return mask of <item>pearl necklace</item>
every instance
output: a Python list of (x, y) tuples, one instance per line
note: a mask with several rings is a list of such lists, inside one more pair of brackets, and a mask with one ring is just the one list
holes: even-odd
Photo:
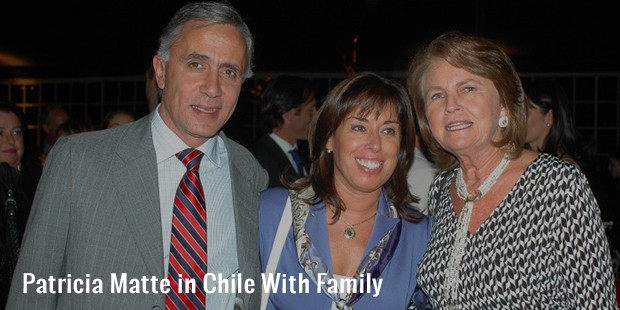
[(350, 240), (354, 238), (355, 238), (356, 234), (356, 230), (355, 232), (354, 226), (356, 226), (366, 222), (375, 217), (376, 213), (376, 211), (373, 215), (366, 219), (358, 223), (354, 224), (350, 223), (343, 219), (342, 220), (348, 227), (344, 230), (344, 234), (345, 238)]
[(460, 267), (467, 240), (467, 234), (475, 201), (484, 196), (497, 181), (508, 165), (510, 161), (509, 155), (505, 154), (502, 160), (477, 190), (472, 193), (469, 192), (463, 177), (463, 172), (461, 168), (457, 168), (456, 187), (458, 196), (465, 201), (465, 205), (461, 211), (458, 219), (453, 248), (448, 265), (445, 276), (444, 299), (446, 299), (446, 304), (451, 308), (456, 308), (458, 305), (458, 292)]

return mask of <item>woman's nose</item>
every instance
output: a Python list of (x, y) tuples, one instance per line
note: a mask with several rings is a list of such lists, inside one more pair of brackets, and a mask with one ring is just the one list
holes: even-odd
[(367, 148), (374, 152), (380, 151), (381, 147), (381, 139), (379, 133), (380, 132), (371, 132), (373, 133), (369, 133), (369, 135), (367, 143)]
[(447, 95), (446, 98), (446, 112), (448, 113), (452, 113), (458, 111), (462, 109), (462, 106), (460, 105), (456, 96)]

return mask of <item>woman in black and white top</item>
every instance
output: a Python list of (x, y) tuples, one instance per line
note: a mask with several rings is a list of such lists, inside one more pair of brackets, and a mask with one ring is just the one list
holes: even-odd
[(418, 280), (433, 307), (443, 309), (613, 309), (617, 307), (608, 245), (601, 222), (599, 208), (584, 175), (577, 167), (550, 155), (523, 149), (526, 132), (526, 106), (519, 77), (510, 60), (500, 47), (485, 38), (456, 32), (450, 32), (440, 36), (417, 53), (410, 65), (408, 83), (423, 137), (429, 146), (436, 163), (444, 171), (434, 180), (429, 195), (429, 208), (435, 219), (431, 240), (418, 271)]

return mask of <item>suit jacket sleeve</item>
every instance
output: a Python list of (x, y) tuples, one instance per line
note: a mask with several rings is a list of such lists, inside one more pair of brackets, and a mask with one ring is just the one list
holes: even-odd
[(71, 155), (65, 139), (60, 139), (46, 160), (46, 165), (34, 201), (25, 232), (18, 262), (14, 274), (7, 305), (7, 309), (55, 309), (57, 294), (45, 293), (39, 294), (35, 292), (37, 286), (32, 284), (24, 287), (24, 279), (31, 280), (30, 277), (42, 278), (46, 279), (50, 277), (57, 279), (61, 276), (63, 267), (65, 247), (68, 233), (71, 208), (70, 203), (70, 190), (72, 186), (71, 169)]

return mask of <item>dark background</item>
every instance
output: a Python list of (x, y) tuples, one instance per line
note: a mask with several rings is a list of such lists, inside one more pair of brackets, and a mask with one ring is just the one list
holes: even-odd
[[(392, 71), (405, 70), (408, 60), (415, 48), (447, 30), (460, 30), (481, 34), (503, 45), (521, 72), (581, 72), (620, 71), (620, 58), (617, 50), (620, 15), (613, 2), (573, 1), (492, 1), (374, 0), (359, 1), (317, 0), (308, 1), (286, 0), (231, 0), (256, 35), (255, 72), (293, 71), (338, 72), (352, 64), (353, 38), (358, 36), (356, 69), (361, 70)], [(120, 0), (94, 1), (61, 0), (57, 1), (24, 1), (1, 4), (0, 9), (0, 54), (17, 56), (28, 61), (20, 66), (7, 66), (6, 56), (0, 58), (0, 77), (20, 76), (37, 76), (60, 77), (89, 76), (142, 75), (149, 58), (156, 49), (159, 33), (174, 12), (187, 1), (142, 1)]]

